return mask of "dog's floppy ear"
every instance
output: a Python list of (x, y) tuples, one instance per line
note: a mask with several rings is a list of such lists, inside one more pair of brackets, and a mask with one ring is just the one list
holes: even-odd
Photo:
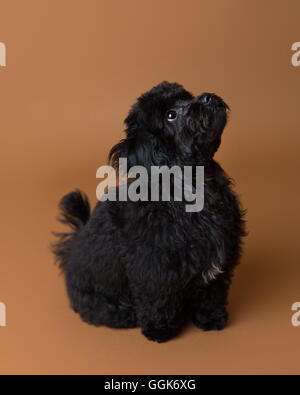
[(147, 140), (143, 137), (128, 136), (128, 137), (122, 140), (112, 148), (109, 154), (109, 163), (117, 170), (119, 166), (119, 158), (127, 158), (127, 163), (128, 169), (129, 169), (135, 166), (143, 166), (150, 170), (150, 167), (155, 165), (155, 156), (156, 154), (154, 149), (152, 149), (153, 145), (151, 140)]
[(138, 132), (138, 114), (133, 107), (125, 121), (126, 128), (125, 132), (126, 134), (126, 138), (122, 140), (112, 148), (109, 154), (109, 163), (117, 170), (119, 166), (119, 158), (126, 158), (128, 163), (129, 167), (135, 166), (137, 161), (135, 155), (136, 149), (137, 151), (136, 143)]
[(127, 162), (128, 168), (139, 165), (148, 168), (155, 164), (155, 159), (154, 138), (148, 132), (146, 126), (141, 118), (141, 116), (134, 106), (125, 121), (126, 127), (126, 138), (122, 140), (112, 148), (109, 154), (109, 162), (114, 168), (118, 169), (120, 158), (126, 158)]
[(116, 169), (118, 169), (119, 165), (119, 159), (122, 158), (128, 158), (130, 147), (130, 142), (126, 139), (122, 139), (119, 143), (112, 147), (112, 148), (109, 154), (108, 160), (111, 165)]

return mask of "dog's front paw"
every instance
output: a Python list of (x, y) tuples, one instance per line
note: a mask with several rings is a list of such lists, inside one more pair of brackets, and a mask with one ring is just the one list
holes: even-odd
[(174, 330), (166, 328), (156, 328), (152, 326), (149, 326), (141, 329), (143, 334), (148, 340), (153, 341), (160, 343), (166, 342), (167, 341), (171, 339), (174, 335)]
[(211, 331), (215, 330), (217, 331), (221, 330), (225, 328), (228, 322), (228, 313), (223, 309), (218, 309), (216, 310), (207, 312), (203, 311), (195, 313), (193, 317), (193, 321), (195, 325), (199, 328), (204, 330), (205, 331)]

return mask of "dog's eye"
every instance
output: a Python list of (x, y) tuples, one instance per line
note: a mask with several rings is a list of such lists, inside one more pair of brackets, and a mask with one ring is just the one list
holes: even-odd
[(171, 110), (167, 112), (167, 120), (171, 122), (177, 119), (177, 112), (173, 110)]

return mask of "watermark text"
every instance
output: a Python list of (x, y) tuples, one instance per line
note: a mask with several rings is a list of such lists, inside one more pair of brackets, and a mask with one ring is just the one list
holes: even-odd
[(300, 42), (295, 42), (292, 46), (292, 48), (291, 48), (294, 53), (292, 57), (292, 65), (295, 67), (299, 67), (300, 65)]
[(291, 310), (295, 312), (292, 317), (292, 325), (295, 327), (300, 327), (300, 302), (296, 302), (298, 303), (294, 303)]
[(199, 212), (203, 210), (204, 206), (204, 166), (185, 166), (182, 168), (178, 166), (174, 166), (170, 168), (167, 166), (151, 166), (150, 170), (142, 166), (135, 166), (129, 169), (127, 167), (127, 159), (122, 157), (119, 161), (118, 174), (114, 168), (110, 166), (103, 166), (98, 169), (96, 174), (96, 178), (103, 179), (97, 187), (96, 196), (99, 201), (130, 201), (135, 202), (140, 201), (149, 202), (157, 202), (161, 201), (166, 202), (185, 202), (185, 212)]
[(6, 67), (6, 47), (4, 43), (0, 42), (0, 67)]
[(0, 327), (5, 327), (6, 325), (6, 306), (5, 304), (0, 302)]

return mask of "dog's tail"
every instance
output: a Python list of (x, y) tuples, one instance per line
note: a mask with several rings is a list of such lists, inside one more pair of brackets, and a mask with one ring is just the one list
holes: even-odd
[(63, 197), (59, 205), (61, 213), (60, 222), (69, 225), (73, 231), (66, 233), (54, 233), (59, 239), (52, 247), (57, 262), (62, 270), (65, 271), (69, 258), (71, 252), (79, 230), (87, 223), (90, 217), (90, 205), (87, 196), (79, 190), (76, 190)]

